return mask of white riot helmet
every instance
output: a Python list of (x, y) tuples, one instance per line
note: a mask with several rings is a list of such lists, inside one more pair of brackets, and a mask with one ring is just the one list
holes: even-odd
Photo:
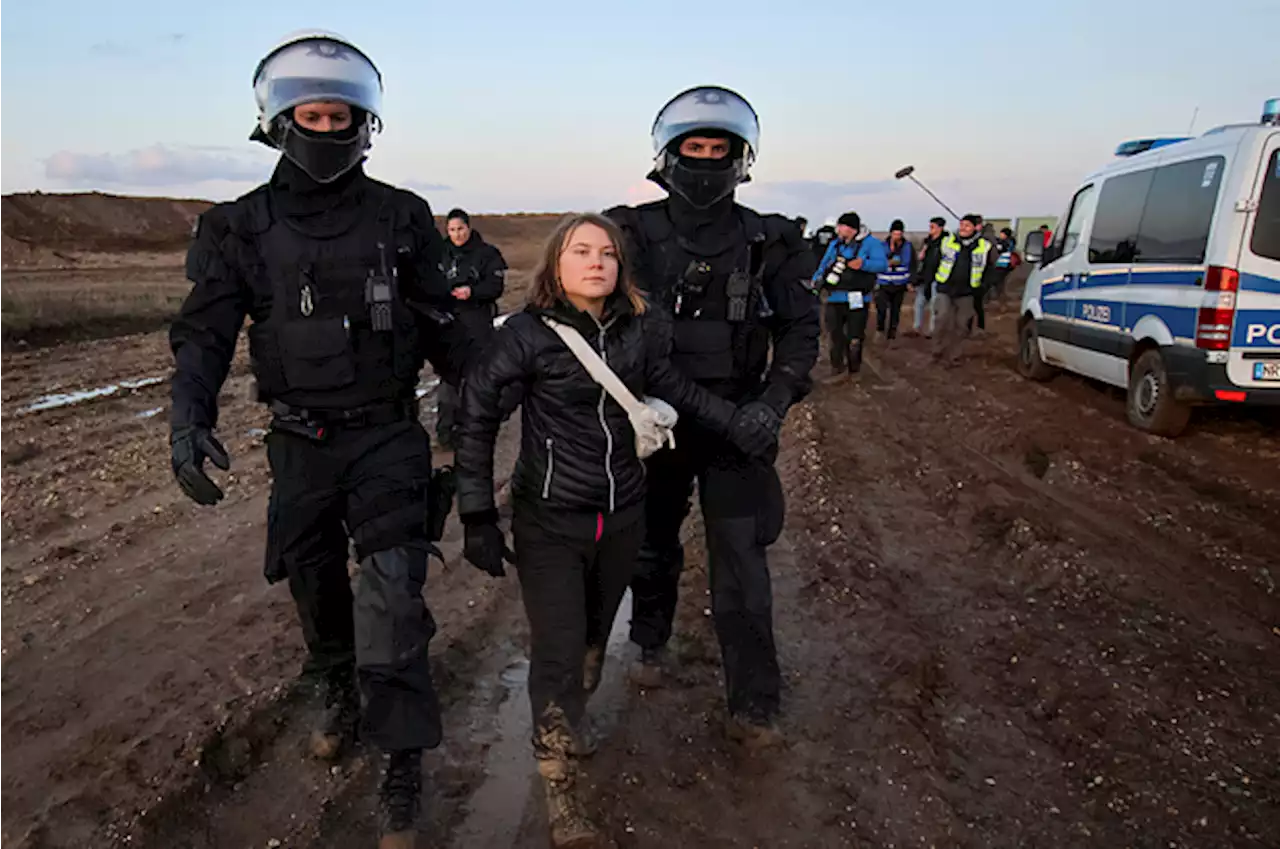
[[(254, 93), (259, 112), (258, 125), (251, 138), (278, 149), (319, 183), (331, 182), (356, 165), (371, 145), (372, 134), (381, 130), (382, 79), (379, 72), (368, 56), (339, 34), (321, 30), (307, 30), (287, 36), (262, 59), (254, 73)], [(317, 133), (298, 126), (293, 117), (294, 106), (318, 101), (337, 101), (353, 108), (353, 123), (351, 129), (332, 133)]]
[[(759, 143), (759, 123), (755, 110), (742, 96), (731, 90), (716, 86), (702, 86), (689, 89), (677, 95), (662, 108), (655, 119), (651, 132), (655, 155), (655, 168), (649, 176), (665, 188), (678, 194), (697, 208), (706, 208), (732, 193), (736, 186), (749, 180), (749, 169), (755, 158)], [(720, 160), (683, 157), (679, 155), (679, 142), (691, 135), (724, 136), (732, 145), (730, 156)]]

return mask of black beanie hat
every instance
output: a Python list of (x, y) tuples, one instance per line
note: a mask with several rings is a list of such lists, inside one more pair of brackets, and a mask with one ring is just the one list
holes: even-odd
[(899, 219), (894, 219), (890, 227), (890, 232), (897, 231), (905, 231), (905, 226), (903, 220)]
[(856, 231), (860, 230), (861, 226), (860, 216), (855, 212), (847, 212), (839, 217), (837, 224), (848, 226)]
[(454, 208), (447, 213), (446, 221), (458, 219), (468, 226), (470, 226), (470, 218), (467, 212), (466, 212), (460, 208)]

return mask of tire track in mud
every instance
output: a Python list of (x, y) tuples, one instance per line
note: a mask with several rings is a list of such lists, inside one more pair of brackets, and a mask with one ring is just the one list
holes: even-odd
[[(1234, 574), (1208, 577), (1195, 551), (1180, 550), (1140, 528), (1131, 531), (1091, 507), (1062, 496), (991, 448), (951, 434), (965, 432), (963, 418), (940, 432), (958, 391), (972, 388), (950, 379), (925, 384), (936, 396), (936, 402), (874, 357), (880, 385), (840, 388), (851, 396), (839, 407), (832, 403), (830, 388), (817, 400), (828, 431), (840, 429), (854, 404), (866, 405), (879, 422), (893, 427), (892, 444), (912, 446), (921, 466), (938, 465), (942, 479), (933, 484), (931, 504), (909, 505), (915, 521), (933, 512), (972, 546), (966, 554), (952, 550), (957, 576), (995, 571), (988, 580), (969, 581), (975, 624), (999, 610), (987, 625), (998, 633), (976, 642), (961, 637), (966, 624), (943, 636), (952, 646), (971, 642), (971, 660), (985, 659), (990, 670), (968, 669), (970, 679), (1005, 678), (1001, 710), (1040, 750), (1061, 751), (1064, 770), (1045, 760), (1038, 782), (1079, 769), (1082, 761), (1097, 764), (1096, 787), (1152, 768), (1142, 721), (1184, 723), (1180, 744), (1195, 735), (1184, 728), (1194, 723), (1208, 732), (1224, 723), (1213, 709), (1186, 711), (1184, 681), (1192, 680), (1211, 692), (1213, 679), (1223, 682), (1222, 693), (1252, 692), (1251, 703), (1218, 706), (1235, 723), (1252, 729), (1230, 765), (1221, 751), (1193, 753), (1183, 745), (1188, 760), (1240, 769), (1246, 761), (1255, 774), (1268, 774), (1250, 743), (1274, 731), (1276, 718), (1260, 709), (1261, 694), (1277, 690), (1258, 669), (1267, 663), (1266, 615), (1251, 623), (1240, 615), (1276, 613), (1274, 599), (1236, 606), (1234, 613), (1205, 604), (1205, 595), (1174, 591), (1179, 577), (1166, 574), (1173, 564), (1183, 565), (1183, 575), (1222, 589), (1233, 582), (1237, 600), (1248, 594), (1247, 584)], [(1187, 818), (1180, 805), (1160, 806), (1158, 800), (1176, 795), (1159, 788), (1129, 786), (1106, 802), (1107, 810), (1147, 816), (1152, 830), (1191, 839), (1190, 845), (1234, 845), (1185, 828)], [(1241, 838), (1264, 833), (1267, 806), (1276, 804), (1275, 782), (1255, 793), (1262, 799), (1251, 811), (1230, 810)], [(1184, 780), (1183, 797), (1203, 779), (1177, 763), (1160, 765)], [(1037, 724), (1066, 724), (1074, 706), (1083, 714), (1083, 731), (1035, 728)], [(1074, 634), (1065, 663), (1055, 663), (1046, 651), (1066, 634)], [(1099, 814), (1083, 805), (1077, 839), (1083, 844)], [(1070, 833), (1046, 828), (1039, 838), (1055, 845), (1071, 845)], [(1085, 658), (1077, 649), (1096, 641), (1100, 658)], [(1055, 815), (1070, 810), (1065, 801), (1055, 801), (1047, 811)], [(1055, 629), (1035, 626), (1047, 615), (1058, 620)], [(903, 478), (913, 472), (909, 461), (895, 471)], [(1111, 763), (1089, 753), (1110, 750)], [(1210, 808), (1236, 808), (1207, 798)], [(1068, 786), (1067, 799), (1084, 794)], [(1035, 722), (1020, 722), (1024, 708)], [(996, 624), (1007, 614), (1013, 627)], [(1133, 784), (1151, 783), (1149, 772)], [(1197, 611), (1208, 620), (1210, 624), (1193, 620)], [(1009, 674), (992, 676), (1002, 664)], [(1238, 785), (1232, 791), (1256, 795)], [(1112, 839), (1133, 840), (1132, 832)]]

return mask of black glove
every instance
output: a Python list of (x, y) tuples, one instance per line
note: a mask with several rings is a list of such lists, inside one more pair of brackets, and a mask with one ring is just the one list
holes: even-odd
[(196, 503), (207, 506), (216, 504), (224, 497), (224, 493), (204, 472), (204, 462), (206, 458), (223, 471), (229, 469), (230, 461), (226, 450), (213, 436), (209, 428), (191, 425), (174, 426), (171, 435), (171, 456), (174, 475), (183, 492)]
[(465, 529), (464, 556), (472, 565), (494, 577), (505, 577), (504, 561), (515, 563), (514, 553), (507, 547), (504, 535), (498, 526), (496, 511), (488, 511), (481, 514), (473, 514), (463, 517)]
[(776, 451), (782, 419), (773, 408), (761, 401), (753, 401), (740, 406), (731, 421), (728, 436), (731, 443), (749, 457), (764, 458)]

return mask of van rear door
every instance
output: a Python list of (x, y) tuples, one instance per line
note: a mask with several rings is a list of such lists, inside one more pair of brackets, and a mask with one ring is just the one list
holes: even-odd
[(1254, 390), (1272, 389), (1280, 393), (1280, 132), (1271, 132), (1263, 139), (1253, 189), (1245, 202), (1247, 211), (1237, 266), (1239, 275), (1235, 314), (1227, 372), (1231, 383)]

